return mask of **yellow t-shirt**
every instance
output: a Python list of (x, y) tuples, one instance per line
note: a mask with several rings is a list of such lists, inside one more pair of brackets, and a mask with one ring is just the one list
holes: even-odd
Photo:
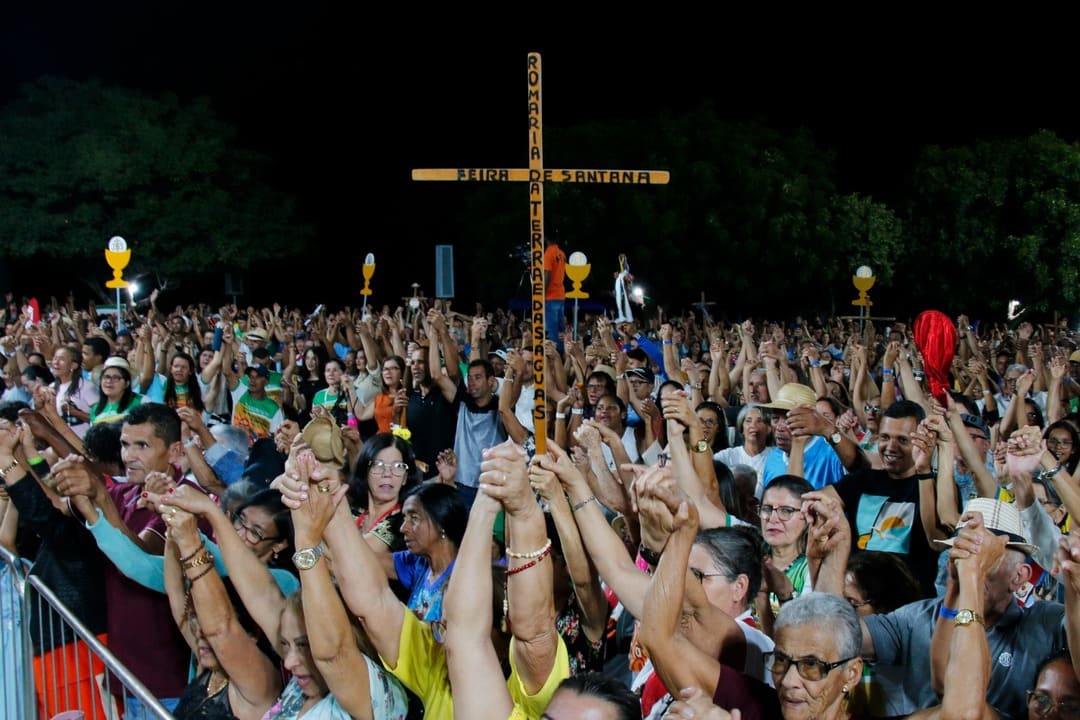
[[(406, 610), (399, 639), (399, 653), (397, 667), (392, 667), (380, 656), (383, 666), (421, 699), (427, 720), (453, 720), (453, 702), (443, 646), (435, 641), (430, 626)], [(559, 636), (557, 655), (552, 671), (542, 688), (534, 695), (527, 695), (513, 661), (513, 640), (511, 640), (511, 676), (506, 683), (515, 707), (510, 717), (514, 720), (538, 720), (561, 682), (569, 676), (568, 654), (564, 643)]]

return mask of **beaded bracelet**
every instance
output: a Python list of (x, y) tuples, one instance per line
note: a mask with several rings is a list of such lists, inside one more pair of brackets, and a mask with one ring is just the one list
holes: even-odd
[(552, 545), (552, 541), (549, 538), (544, 546), (537, 551), (526, 553), (514, 553), (508, 546), (506, 550), (506, 555), (508, 558), (521, 559), (532, 559), (540, 557), (549, 551)]
[(185, 571), (208, 565), (213, 565), (213, 556), (208, 552), (205, 553), (188, 562), (183, 563), (182, 566)]
[(189, 578), (189, 583), (192, 585), (198, 580), (205, 576), (214, 568), (212, 564), (201, 572), (193, 578)]
[(550, 554), (551, 548), (550, 540), (539, 556), (522, 565), (515, 568), (508, 568), (505, 573), (507, 577), (524, 571), (540, 563), (546, 556)]
[(183, 565), (194, 558), (199, 554), (199, 552), (205, 549), (205, 541), (201, 541), (198, 547), (189, 555), (185, 557), (182, 557), (179, 559), (181, 564)]

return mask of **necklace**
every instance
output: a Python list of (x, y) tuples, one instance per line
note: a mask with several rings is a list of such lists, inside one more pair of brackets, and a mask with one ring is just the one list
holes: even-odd
[[(211, 674), (207, 684), (207, 698), (212, 698), (221, 692), (229, 684), (229, 680), (228, 676), (221, 674), (219, 675), (218, 671), (213, 671)], [(220, 678), (220, 682), (215, 689), (214, 680), (216, 676)]]

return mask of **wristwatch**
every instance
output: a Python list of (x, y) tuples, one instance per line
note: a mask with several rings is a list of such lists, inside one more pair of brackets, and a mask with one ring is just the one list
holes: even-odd
[(325, 543), (320, 543), (316, 548), (304, 548), (297, 551), (293, 556), (293, 562), (298, 570), (308, 570), (314, 567), (325, 551), (326, 547)]
[(966, 626), (971, 625), (974, 621), (985, 627), (985, 622), (981, 615), (969, 609), (962, 609), (958, 610), (954, 619), (955, 626)]
[(704, 439), (701, 439), (693, 445), (693, 450), (698, 453), (704, 453), (708, 452), (709, 448), (708, 442)]
[(842, 440), (842, 436), (838, 428), (834, 425), (834, 431), (831, 435), (827, 436), (829, 442), (834, 446), (839, 444)]

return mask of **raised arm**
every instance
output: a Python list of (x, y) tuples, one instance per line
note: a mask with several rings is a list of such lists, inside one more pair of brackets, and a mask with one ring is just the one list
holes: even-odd
[(562, 642), (555, 628), (554, 588), (551, 562), (541, 561), (551, 551), (543, 513), (529, 485), (525, 451), (508, 441), (484, 451), (484, 460), (481, 465), (481, 489), (501, 502), (506, 513), (508, 618), (513, 637), (511, 645), (511, 660), (520, 678), (522, 687), (527, 695), (535, 695), (546, 685), (553, 674), (568, 675), (569, 667), (558, 667), (556, 661), (559, 655), (565, 663), (565, 649), (560, 653)]
[(455, 717), (482, 720), (503, 720), (511, 715), (513, 704), (491, 638), (493, 624), (492, 597), (491, 538), (495, 519), (501, 509), (498, 501), (481, 490), (473, 504), (453, 573), (443, 599), (443, 612), (447, 628), (446, 633), (447, 667), (450, 684), (454, 688), (453, 699)]
[(175, 507), (206, 519), (210, 524), (234, 586), (249, 613), (268, 638), (275, 640), (279, 637), (280, 617), (285, 605), (285, 598), (269, 570), (248, 547), (234, 530), (231, 522), (210, 497), (188, 486), (179, 486), (172, 493), (162, 496), (161, 503), (164, 508)]
[[(654, 471), (642, 479), (639, 503), (655, 505), (656, 512), (664, 514), (672, 531), (648, 589), (644, 603), (644, 613), (638, 637), (646, 648), (658, 675), (666, 688), (675, 693), (681, 688), (693, 686), (703, 687), (710, 696), (714, 693), (721, 672), (720, 651), (726, 644), (742, 641), (743, 635), (731, 617), (706, 634), (692, 622), (685, 609), (689, 555), (698, 531), (697, 514), (692, 502), (680, 493), (671, 489), (655, 492), (659, 485), (655, 480), (660, 473)], [(695, 643), (684, 634), (688, 630), (697, 636)], [(710, 617), (725, 620), (723, 614), (718, 612)], [(701, 646), (703, 640), (710, 645), (707, 650)]]
[(728, 364), (729, 356), (722, 339), (718, 336), (711, 341), (710, 351), (711, 367), (709, 378), (708, 396), (710, 400), (719, 404), (724, 407), (728, 407), (728, 396), (731, 390), (731, 381)]
[[(354, 638), (348, 615), (331, 577), (328, 563), (317, 559), (313, 567), (300, 567), (304, 617), (312, 659), (337, 702), (354, 718), (373, 718), (372, 691), (369, 683), (365, 660)], [(298, 458), (297, 465), (301, 481), (312, 489), (300, 507), (292, 511), (296, 548), (314, 549), (322, 545), (325, 526), (334, 513), (334, 505), (340, 503), (347, 491), (347, 484), (333, 489), (328, 481), (312, 482), (311, 476), (317, 462), (311, 453), (304, 453)], [(329, 492), (323, 492), (321, 487), (326, 487)]]
[[(447, 402), (454, 402), (457, 390), (457, 379), (460, 374), (457, 359), (457, 349), (447, 331), (446, 323), (441, 314), (433, 309), (428, 312), (428, 325), (430, 329), (428, 353), (428, 372), (433, 382), (437, 385)], [(443, 372), (442, 363), (445, 359), (447, 372)]]
[(629, 500), (625, 487), (611, 471), (601, 449), (601, 435), (596, 422), (591, 420), (585, 422), (577, 432), (576, 439), (579, 444), (586, 449), (589, 457), (594, 483), (590, 485), (593, 495), (606, 507), (616, 512), (626, 513), (629, 509)]
[(611, 527), (583, 475), (574, 465), (552, 465), (541, 456), (541, 466), (555, 471), (567, 494), (575, 520), (588, 553), (606, 584), (613, 590), (627, 610), (636, 617), (641, 617), (644, 595), (648, 586), (648, 578), (636, 565), (628, 553), (622, 541)]
[(903, 392), (906, 398), (911, 400), (922, 406), (925, 412), (928, 413), (932, 411), (921, 385), (915, 377), (910, 360), (910, 356), (907, 352), (901, 351), (898, 357), (897, 362)]
[[(359, 533), (346, 503), (339, 503), (323, 529), (323, 539), (334, 557), (347, 558), (351, 561), (337, 564), (334, 569), (338, 587), (349, 611), (361, 620), (376, 650), (387, 665), (392, 668), (398, 665), (400, 651), (399, 642), (406, 609), (391, 590), (380, 559)], [(300, 508), (310, 493), (321, 492), (319, 485), (302, 483), (297, 475), (296, 479), (285, 475), (275, 480), (275, 484), (282, 492), (283, 502), (292, 509)]]
[(972, 473), (979, 497), (996, 497), (998, 483), (986, 467), (986, 459), (976, 446), (968, 434), (962, 418), (961, 407), (948, 397), (946, 418), (958, 451), (965, 463)]
[[(849, 434), (839, 432), (839, 428), (809, 404), (799, 404), (790, 410), (787, 417), (787, 423), (794, 436), (822, 436), (831, 445), (846, 470), (850, 472), (860, 469), (870, 467), (870, 463), (864, 452)], [(839, 435), (839, 442), (833, 442), (836, 435)]]
[(517, 418), (515, 410), (515, 405), (521, 394), (521, 377), (527, 370), (519, 353), (511, 349), (508, 359), (502, 391), (499, 395), (499, 411), (503, 425), (514, 442), (520, 445), (524, 445), (530, 434)]
[(1074, 671), (1080, 674), (1080, 623), (1080, 538), (1073, 536), (1065, 536), (1060, 541), (1055, 554), (1056, 566), (1060, 568), (1062, 580), (1065, 588), (1065, 617), (1067, 640)]
[(1063, 387), (1068, 368), (1066, 359), (1060, 356), (1056, 356), (1049, 361), (1049, 371), (1050, 379), (1046, 404), (1046, 424), (1050, 425), (1064, 418), (1066, 414), (1066, 409), (1063, 400), (1064, 396)]
[(934, 431), (937, 439), (937, 456), (938, 468), (935, 482), (937, 515), (942, 525), (952, 532), (959, 521), (960, 505), (954, 475), (956, 448), (953, 432), (944, 417), (935, 413), (927, 417), (925, 421), (927, 427)]
[(205, 638), (243, 703), (248, 706), (248, 714), (239, 710), (240, 715), (266, 712), (281, 690), (280, 676), (277, 669), (239, 622), (222, 580), (215, 570), (213, 558), (205, 546), (197, 528), (195, 516), (174, 507), (163, 507), (163, 517), (169, 529), (165, 557), (165, 581), (173, 616), (193, 652), (197, 652), (198, 637), (186, 613), (185, 578), (189, 584), (188, 592), (198, 621), (198, 629)]
[(608, 604), (595, 566), (585, 549), (569, 503), (554, 471), (544, 468), (545, 458), (549, 467), (563, 465), (564, 473), (574, 466), (565, 450), (550, 442), (547, 455), (534, 458), (529, 473), (530, 484), (547, 504), (557, 532), (578, 603), (584, 618), (582, 629), (589, 642), (595, 643), (603, 638), (609, 612)]
[(680, 367), (678, 352), (673, 340), (673, 328), (668, 322), (661, 325), (659, 333), (662, 345), (663, 364), (664, 370), (669, 379), (682, 383), (686, 382), (686, 378)]
[[(692, 423), (697, 421), (696, 415), (689, 411), (681, 391), (663, 401), (666, 407), (665, 416), (669, 414), (673, 417), (666, 421), (669, 437), (668, 451), (675, 479), (680, 488), (695, 504), (702, 526), (708, 528), (726, 526), (731, 522), (719, 494), (719, 488), (710, 453), (691, 453), (686, 446), (685, 434), (688, 428), (683, 423)], [(702, 474), (701, 461), (696, 458), (708, 459), (708, 468)]]
[[(944, 685), (939, 717), (944, 720), (996, 719), (997, 714), (986, 702), (991, 666), (986, 630), (982, 619), (984, 612), (984, 586), (988, 577), (1003, 560), (1006, 538), (990, 534), (985, 530), (979, 512), (964, 516), (966, 524), (949, 552), (950, 574), (949, 583), (955, 587), (955, 609), (970, 610), (979, 617), (979, 621), (960, 626), (951, 619), (937, 618), (932, 643), (932, 672), (936, 686)], [(932, 710), (920, 717), (934, 717)]]

